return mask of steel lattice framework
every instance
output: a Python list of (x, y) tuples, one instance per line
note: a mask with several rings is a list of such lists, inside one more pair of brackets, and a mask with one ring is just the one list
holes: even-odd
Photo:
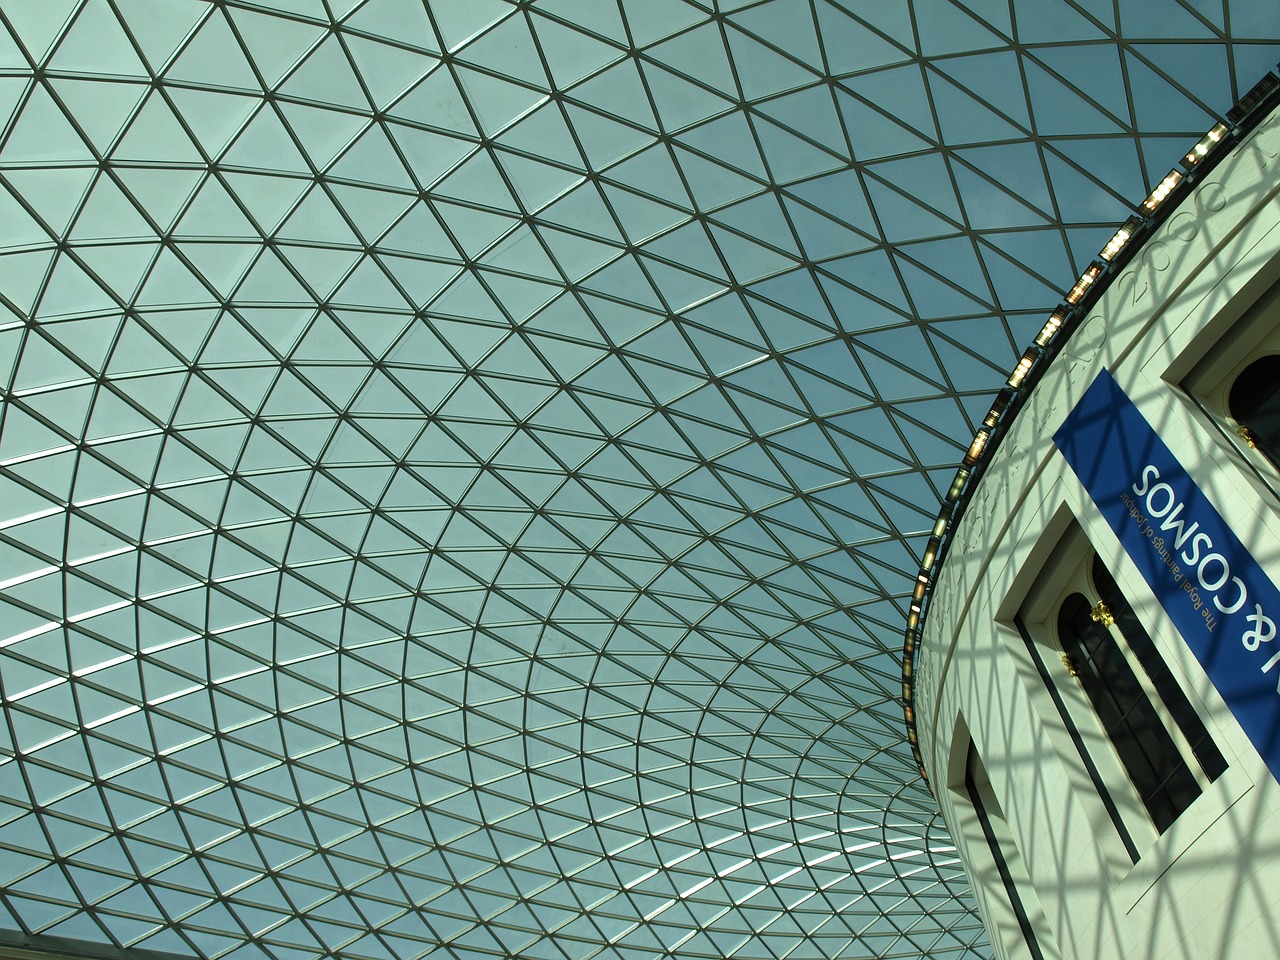
[(5, 0), (0, 5), (0, 589), (0, 925), (15, 939), (235, 958), (686, 958), (983, 957), (988, 950), (961, 871), (903, 738), (897, 648), (920, 551), (977, 420), (1060, 294), (1175, 160), (1280, 54), (1280, 11), (1273, 0), (774, 0), (704, 3), (682, 0)]

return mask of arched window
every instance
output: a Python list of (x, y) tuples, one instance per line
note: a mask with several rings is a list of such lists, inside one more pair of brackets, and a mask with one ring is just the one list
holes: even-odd
[(1131, 651), (1210, 782), (1226, 770), (1225, 760), (1104, 564), (1095, 557), (1090, 570), (1100, 603), (1093, 603), (1081, 592), (1073, 592), (1063, 601), (1058, 614), (1058, 635), (1071, 670), (1077, 678), (1158, 831), (1163, 833), (1202, 791), (1199, 780), (1137, 675), (1120, 644)]
[(1238, 434), (1252, 447), (1256, 448), (1275, 465), (1280, 466), (1280, 354), (1270, 354), (1253, 362), (1237, 376), (1229, 392), (1228, 403), (1229, 412), (1239, 425)]
[(1114, 619), (1114, 625), (1137, 659), (1210, 782), (1214, 781), (1227, 769), (1227, 762), (1209, 734), (1202, 720), (1174, 676), (1101, 558), (1094, 556), (1091, 573), (1100, 599), (1109, 609)]

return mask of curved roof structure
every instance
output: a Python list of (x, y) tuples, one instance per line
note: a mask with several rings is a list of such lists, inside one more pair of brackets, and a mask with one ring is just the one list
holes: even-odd
[(1050, 308), (1167, 169), (1280, 54), (1275, 0), (984, 0), (695, 2), (682, 0), (18, 0), (0, 5), (0, 488), (0, 696), (0, 940), (114, 956), (126, 947), (206, 958), (687, 958), (984, 957), (988, 950), (961, 871), (904, 739), (897, 649), (921, 548), (978, 420)]

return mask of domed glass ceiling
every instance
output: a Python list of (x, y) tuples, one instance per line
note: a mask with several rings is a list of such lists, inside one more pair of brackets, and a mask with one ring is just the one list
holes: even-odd
[(978, 418), (1061, 292), (1186, 148), (1280, 56), (1275, 0), (989, 0), (689, 2), (685, 0), (6, 0), (0, 7), (0, 331), (3, 641), (0, 651), (0, 941), (140, 948), (212, 958), (629, 958), (985, 957), (989, 952), (956, 858), (903, 738), (897, 649), (918, 552)]

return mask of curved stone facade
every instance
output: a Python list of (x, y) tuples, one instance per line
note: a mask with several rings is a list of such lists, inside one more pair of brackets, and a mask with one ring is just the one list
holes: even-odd
[[(1280, 579), (1280, 470), (1238, 434), (1230, 410), (1230, 385), (1260, 357), (1280, 353), (1280, 115), (1272, 114), (1188, 196), (1117, 277), (1035, 388), (996, 454), (955, 533), (933, 595), (917, 661), (915, 705), (922, 759), (977, 890), (999, 955), (1090, 958), (1255, 957), (1280, 955), (1280, 802), (1271, 711), (1280, 707), (1270, 648), (1280, 611), (1267, 603)], [(1077, 630), (1065, 609), (1069, 596), (1084, 595), (1091, 606), (1110, 589), (1115, 602)], [(1145, 429), (1186, 474), (1167, 478), (1135, 438)], [(1129, 754), (1138, 740), (1156, 773), (1142, 774)], [(1095, 677), (1076, 650), (1091, 645), (1102, 663)], [(1132, 725), (1125, 734), (1110, 720), (1112, 709)], [(1091, 387), (1116, 391), (1101, 404)], [(1122, 474), (1127, 462), (1140, 464), (1136, 478)], [(1076, 647), (1079, 631), (1099, 639)], [(1128, 416), (1137, 435), (1115, 425)]]

